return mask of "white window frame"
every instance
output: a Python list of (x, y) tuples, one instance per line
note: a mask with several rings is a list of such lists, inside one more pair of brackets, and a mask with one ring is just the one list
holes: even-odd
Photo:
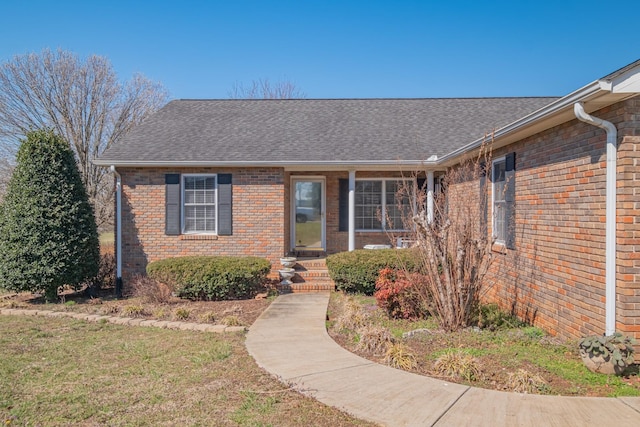
[[(491, 170), (492, 194), (491, 207), (492, 205), (492, 236), (495, 240), (496, 243), (504, 245), (506, 240), (506, 229), (502, 229), (503, 236), (498, 236), (497, 217), (497, 211), (496, 204), (498, 203), (503, 206), (503, 212), (506, 212), (506, 201), (505, 199), (498, 201), (496, 199), (496, 189), (497, 185), (502, 185), (503, 189), (502, 193), (504, 197), (506, 189), (506, 155), (493, 160)], [(495, 166), (501, 163), (505, 164), (505, 175), (504, 180), (497, 183), (494, 174)], [(505, 217), (502, 222), (506, 221)]]
[[(402, 232), (409, 231), (406, 229), (387, 229), (386, 218), (386, 183), (389, 181), (413, 182), (413, 196), (411, 199), (411, 208), (415, 213), (416, 207), (416, 190), (417, 184), (415, 179), (407, 178), (369, 178), (363, 177), (356, 179), (356, 182), (374, 181), (378, 181), (382, 182), (381, 195), (381, 211), (382, 217), (380, 229), (362, 229), (356, 228), (355, 232), (362, 232), (366, 233), (370, 232), (374, 233), (385, 232)], [(357, 203), (354, 208), (358, 206)]]
[[(182, 174), (181, 179), (181, 228), (182, 234), (193, 235), (195, 234), (200, 235), (217, 235), (218, 229), (219, 212), (218, 211), (219, 207), (218, 194), (218, 183), (217, 174), (195, 173), (190, 174)], [(185, 195), (186, 187), (185, 183), (186, 179), (191, 177), (206, 178), (215, 178), (214, 196), (215, 212), (215, 230), (211, 231), (185, 231), (185, 213), (186, 199)], [(210, 205), (208, 202), (206, 205)]]

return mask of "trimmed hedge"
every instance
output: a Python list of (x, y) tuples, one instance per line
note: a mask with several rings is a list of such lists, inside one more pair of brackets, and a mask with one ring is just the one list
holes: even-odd
[(177, 294), (183, 298), (198, 300), (228, 300), (249, 298), (254, 296), (265, 282), (272, 265), (267, 259), (255, 257), (191, 256), (170, 258), (149, 263), (147, 267), (147, 275), (152, 278), (165, 283), (172, 287)]
[(326, 263), (330, 276), (335, 283), (338, 290), (353, 293), (363, 293), (371, 296), (375, 290), (375, 284), (380, 271), (384, 268), (401, 269), (405, 268), (409, 271), (415, 271), (417, 267), (415, 252), (411, 249), (392, 249), (368, 250), (362, 249), (330, 255), (326, 258)]

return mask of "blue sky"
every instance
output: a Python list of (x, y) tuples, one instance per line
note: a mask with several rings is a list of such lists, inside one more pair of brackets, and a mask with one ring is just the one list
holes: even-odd
[(10, 60), (14, 55), (60, 48), (72, 51), (83, 57), (95, 53), (109, 58), (120, 78), (126, 81), (135, 71), (164, 84), (173, 98), (228, 98), (233, 85), (259, 79), (291, 81), (310, 98), (545, 96), (562, 96), (640, 58), (640, 38), (635, 20), (640, 14), (639, 0), (601, 1), (583, 0), (530, 1), (526, 0), (494, 1), (375, 1), (335, 1), (331, 0), (265, 1), (234, 0), (220, 1), (154, 1), (86, 0), (80, 1), (2, 0), (0, 7), (0, 62)]

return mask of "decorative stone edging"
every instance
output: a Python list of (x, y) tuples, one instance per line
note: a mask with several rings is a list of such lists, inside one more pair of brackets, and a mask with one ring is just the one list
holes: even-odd
[(205, 332), (222, 333), (246, 332), (247, 328), (243, 326), (233, 326), (206, 324), (189, 322), (157, 320), (108, 316), (83, 313), (53, 311), (49, 310), (11, 309), (0, 309), (0, 315), (19, 315), (28, 316), (65, 317), (92, 322), (106, 322), (118, 325), (153, 327), (168, 329), (185, 330), (189, 330)]

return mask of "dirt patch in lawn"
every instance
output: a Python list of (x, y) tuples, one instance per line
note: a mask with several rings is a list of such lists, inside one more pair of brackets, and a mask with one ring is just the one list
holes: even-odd
[[(328, 316), (328, 329), (331, 336), (336, 342), (348, 350), (372, 361), (384, 364), (387, 345), (378, 346), (378, 351), (371, 351), (382, 335), (370, 332), (383, 328), (393, 337), (393, 342), (402, 346), (413, 360), (411, 372), (462, 384), (503, 391), (514, 391), (538, 394), (578, 396), (640, 396), (640, 378), (637, 364), (628, 369), (625, 376), (619, 377), (592, 373), (584, 367), (579, 357), (576, 342), (562, 340), (546, 335), (542, 330), (530, 326), (506, 327), (495, 330), (472, 328), (453, 333), (447, 333), (439, 329), (437, 323), (432, 319), (418, 321), (392, 320), (376, 306), (374, 298), (360, 297), (350, 297), (340, 294), (334, 294), (330, 302)], [(345, 314), (352, 314), (355, 302), (361, 308), (353, 317), (351, 325), (345, 318)], [(447, 375), (447, 367), (450, 371), (458, 371), (460, 375)], [(402, 336), (409, 331), (411, 336)]]

